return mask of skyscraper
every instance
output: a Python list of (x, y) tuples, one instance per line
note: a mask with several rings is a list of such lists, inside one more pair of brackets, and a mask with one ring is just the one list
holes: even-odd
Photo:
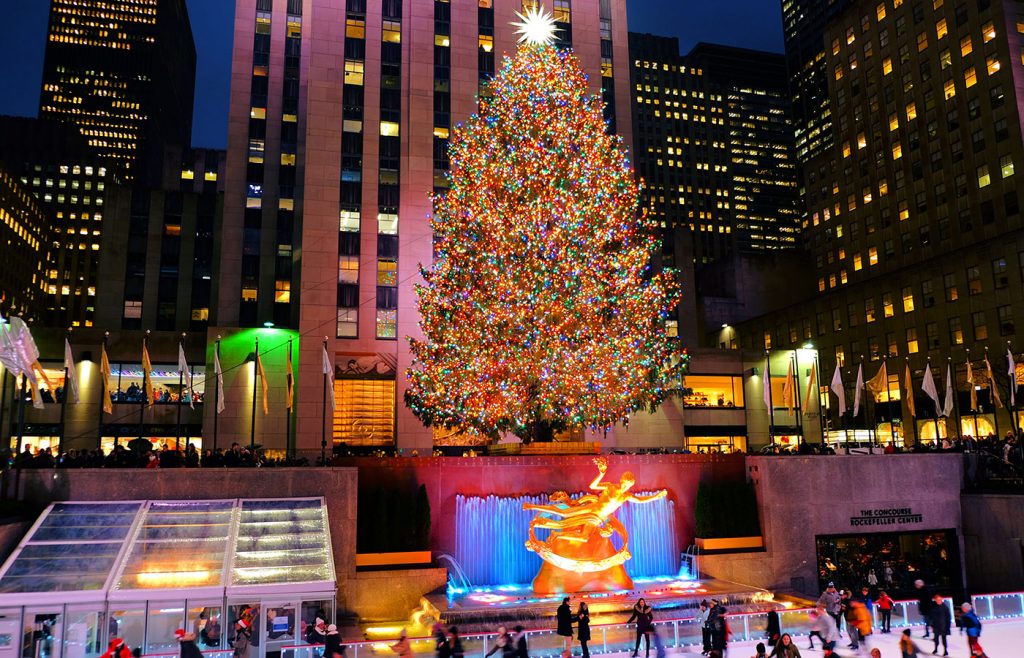
[(0, 161), (0, 248), (4, 255), (4, 265), (0, 270), (0, 314), (7, 316), (16, 315), (31, 320), (42, 315), (42, 301), (44, 285), (42, 265), (47, 256), (49, 244), (50, 222), (49, 216), (15, 174), (9, 171), (4, 163)]
[[(930, 356), (936, 371), (952, 360), (961, 396), (964, 434), (985, 435), (1007, 425), (1006, 411), (994, 411), (987, 376), (966, 382), (966, 362), (973, 361), (974, 373), (986, 370), (980, 361), (988, 348), (1000, 388), (1017, 384), (1007, 373), (1005, 354), (1024, 315), (1024, 225), (1021, 220), (1019, 173), (1024, 157), (1021, 129), (1024, 101), (1018, 82), (1024, 74), (1019, 3), (1006, 1), (986, 3), (912, 2), (856, 2), (830, 22), (824, 34), (831, 106), (844, 108), (833, 117), (834, 144), (811, 162), (807, 173), (809, 218), (807, 230), (818, 294), (812, 303), (796, 305), (742, 326), (743, 346), (756, 349), (791, 347), (812, 339), (822, 355), (822, 372), (829, 372), (836, 364), (853, 369), (863, 360), (872, 374), (887, 357), (893, 382), (907, 363), (917, 384)], [(905, 438), (936, 436), (933, 404), (917, 403), (917, 425), (911, 423), (909, 406), (902, 413)], [(969, 388), (981, 386), (979, 413), (969, 412)], [(952, 421), (940, 432), (957, 433)], [(894, 401), (902, 396), (894, 382)]]
[[(397, 435), (402, 446), (430, 448), (433, 435), (403, 406), (404, 372), (411, 360), (405, 336), (418, 334), (414, 286), (420, 265), (432, 261), (432, 238), (428, 222), (431, 192), (444, 190), (448, 139), (460, 120), (476, 110), (476, 94), (488, 94), (487, 81), (500, 66), (503, 55), (515, 53), (514, 12), (524, 10), (523, 0), (348, 0), (343, 3), (320, 0), (238, 0), (237, 5), (229, 123), (224, 229), (216, 295), (219, 324), (253, 326), (268, 324), (297, 328), (301, 335), (296, 419), (299, 448), (319, 447), (322, 419), (321, 367), (324, 335), (338, 374), (332, 439), (352, 446), (393, 445)], [(557, 0), (543, 3), (559, 23), (561, 43), (573, 47), (590, 79), (590, 91), (605, 98), (614, 128), (630, 142), (625, 3), (621, 0)]]
[(185, 0), (51, 0), (39, 117), (76, 124), (92, 148), (100, 153), (107, 167), (117, 171), (127, 180), (137, 177), (139, 168), (159, 181), (159, 164), (164, 142), (186, 148), (190, 144), (195, 71), (195, 51)]

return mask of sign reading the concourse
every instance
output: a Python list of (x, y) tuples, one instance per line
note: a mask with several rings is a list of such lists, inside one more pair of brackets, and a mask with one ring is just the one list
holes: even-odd
[(912, 508), (906, 507), (904, 508), (887, 508), (865, 509), (860, 510), (860, 516), (850, 517), (850, 525), (854, 527), (865, 526), (883, 526), (887, 525), (923, 523), (923, 515), (914, 512)]

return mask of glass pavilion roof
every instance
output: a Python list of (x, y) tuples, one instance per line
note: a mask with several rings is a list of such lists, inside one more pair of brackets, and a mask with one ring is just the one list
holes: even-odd
[(322, 498), (288, 499), (100, 502), (63, 502), (50, 505), (0, 570), (0, 604), (22, 605), (33, 602), (122, 600), (240, 593), (334, 591), (335, 577), (326, 507)]

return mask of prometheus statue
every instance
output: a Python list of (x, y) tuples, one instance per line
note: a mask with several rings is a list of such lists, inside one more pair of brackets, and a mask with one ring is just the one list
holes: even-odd
[[(631, 558), (628, 534), (624, 526), (614, 515), (626, 502), (643, 503), (666, 497), (667, 491), (661, 490), (651, 495), (636, 495), (630, 492), (636, 483), (632, 472), (624, 472), (618, 482), (606, 482), (607, 460), (600, 456), (594, 460), (599, 472), (589, 486), (591, 492), (573, 500), (566, 492), (556, 491), (549, 496), (550, 504), (541, 505), (526, 503), (524, 509), (539, 512), (531, 522), (526, 548), (535, 553), (544, 561), (533, 583), (533, 590), (539, 594), (604, 590), (632, 589), (633, 584), (623, 564)], [(551, 530), (546, 539), (540, 541), (536, 535), (537, 529)], [(611, 539), (617, 533), (622, 541), (622, 549), (616, 550)]]

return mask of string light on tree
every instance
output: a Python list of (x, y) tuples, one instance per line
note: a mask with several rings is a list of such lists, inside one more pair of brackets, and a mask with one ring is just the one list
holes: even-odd
[(524, 43), (492, 82), (492, 96), (480, 101), (480, 111), (453, 132), (450, 149), (449, 191), (434, 198), (435, 257), (417, 291), (423, 340), (411, 339), (413, 358), (405, 402), (425, 424), (465, 429), (492, 436), (508, 431), (526, 440), (550, 439), (555, 432), (571, 428), (606, 428), (642, 409), (653, 409), (678, 388), (686, 357), (664, 326), (680, 295), (674, 272), (650, 267), (659, 244), (654, 223), (638, 212), (639, 188), (618, 137), (607, 135), (600, 100), (587, 94), (587, 80), (573, 54), (550, 46), (554, 22), (534, 11), (522, 16)]

